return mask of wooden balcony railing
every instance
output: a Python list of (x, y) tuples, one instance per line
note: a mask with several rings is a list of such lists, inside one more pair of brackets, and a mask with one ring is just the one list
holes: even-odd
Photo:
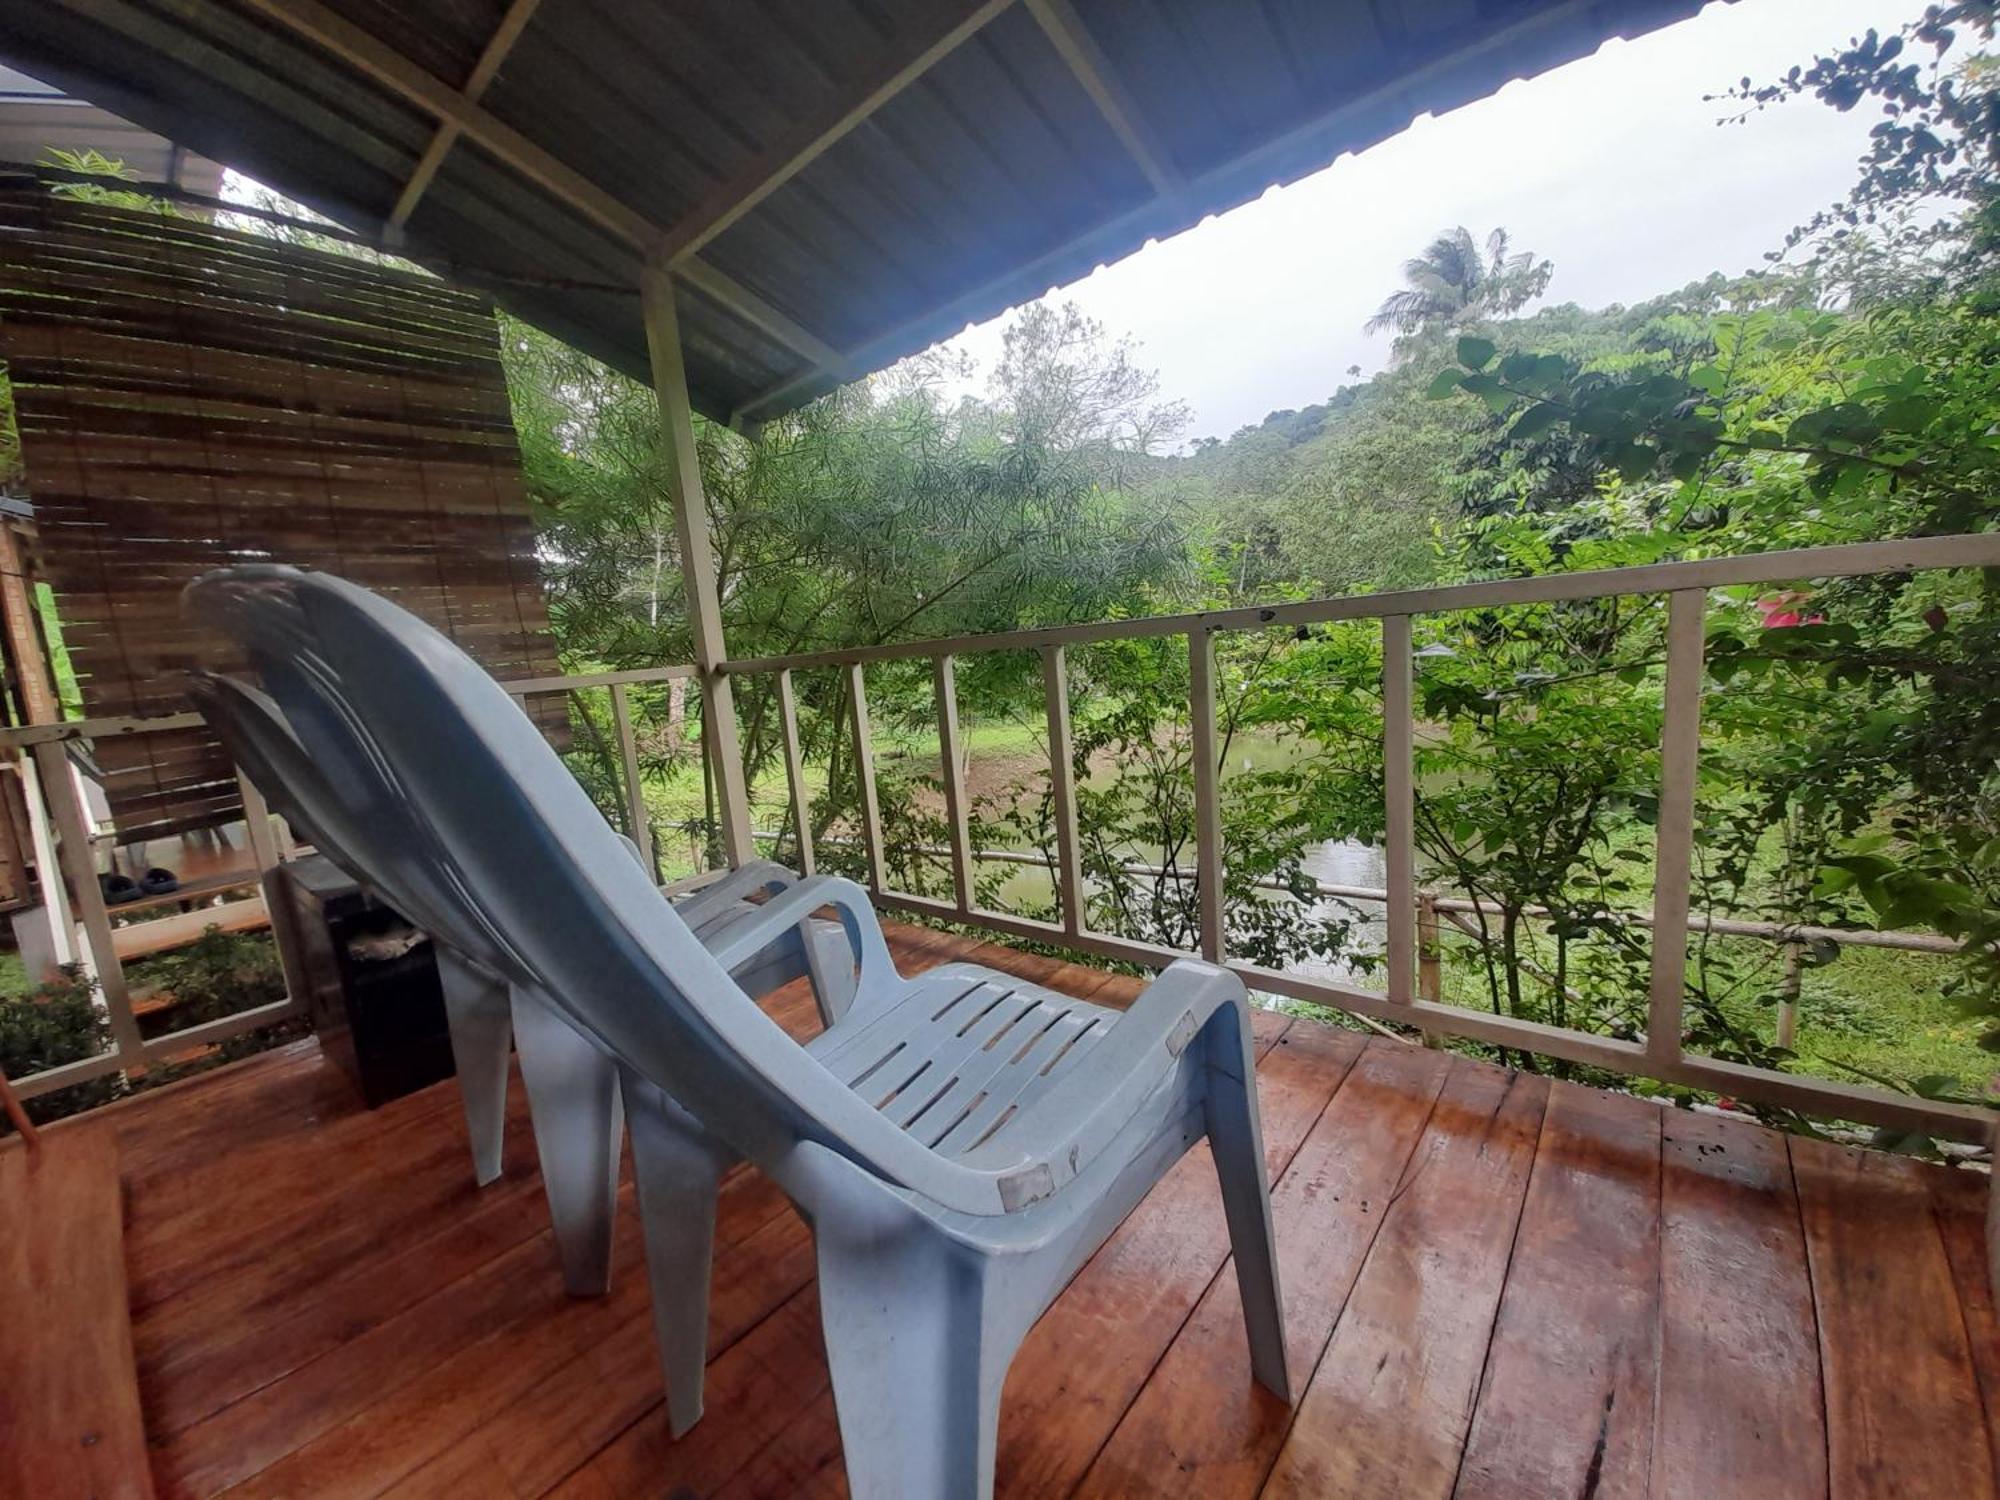
[[(923, 641), (724, 662), (718, 670), (734, 678), (772, 677), (798, 862), (808, 873), (816, 866), (794, 671), (833, 668), (844, 673), (858, 783), (857, 837), (870, 889), (884, 906), (1156, 968), (1185, 955), (1174, 948), (1090, 929), (1076, 809), (1066, 650), (1091, 643), (1144, 637), (1185, 636), (1189, 666), (1200, 956), (1235, 970), (1255, 989), (1418, 1030), (1427, 1038), (1456, 1037), (1824, 1116), (1985, 1143), (1994, 1117), (1983, 1109), (1688, 1053), (1682, 1043), (1688, 931), (1714, 930), (1795, 943), (1814, 931), (1690, 912), (1707, 590), (1906, 571), (2000, 566), (2000, 534), (1870, 543)], [(1653, 934), (1645, 1037), (1628, 1040), (1443, 1003), (1436, 977), (1437, 922), (1471, 903), (1419, 888), (1416, 852), (1412, 622), (1418, 615), (1639, 594), (1668, 598), (1661, 784), (1652, 911), (1632, 919)], [(1384, 990), (1243, 962), (1227, 952), (1214, 641), (1220, 633), (1368, 619), (1381, 627), (1386, 887), (1379, 891), (1327, 890), (1382, 902), (1388, 915)], [(1025, 650), (1040, 653), (1055, 845), (1051, 872), (1060, 919), (1052, 924), (978, 906), (974, 874), (980, 861), (1014, 856), (972, 848), (955, 675), (956, 659), (975, 653)], [(23, 1097), (131, 1066), (292, 1014), (290, 1001), (148, 1040), (140, 1037), (97, 882), (85, 816), (61, 741), (186, 726), (191, 715), (165, 719), (76, 722), (0, 731), (0, 751), (25, 766), (59, 841), (54, 852), (77, 895), (85, 958), (99, 978), (115, 1046), (104, 1055), (15, 1081)], [(931, 661), (948, 842), (937, 853), (949, 864), (950, 900), (890, 889), (863, 669), (874, 662)], [(701, 676), (693, 666), (671, 666), (509, 682), (512, 695), (608, 689), (621, 785), (620, 820), (643, 846), (651, 835), (628, 691), (633, 686)], [(1931, 935), (1840, 932), (1838, 940), (1935, 951), (1952, 945)], [(255, 788), (245, 787), (260, 869), (278, 857)], [(748, 807), (730, 811), (748, 827)]]
[[(1683, 1046), (1688, 931), (1703, 928), (1690, 906), (1708, 589), (1876, 574), (2000, 565), (2000, 534), (1866, 543), (982, 635), (724, 662), (721, 671), (736, 677), (775, 674), (796, 815), (801, 811), (793, 671), (835, 667), (847, 673), (860, 784), (860, 836), (874, 894), (887, 906), (1157, 968), (1181, 954), (1170, 948), (1088, 929), (1073, 780), (1065, 651), (1084, 644), (1141, 637), (1184, 636), (1188, 643), (1200, 956), (1235, 969), (1253, 988), (1419, 1029), (1427, 1036), (1453, 1036), (1824, 1116), (1984, 1143), (1994, 1119), (1987, 1110), (1688, 1053)], [(1665, 595), (1668, 601), (1662, 753), (1647, 1025), (1643, 1041), (1631, 1041), (1445, 1004), (1419, 982), (1421, 900), (1416, 859), (1412, 620), (1422, 614), (1635, 595)], [(1381, 629), (1387, 935), (1384, 991), (1238, 961), (1225, 951), (1220, 783), (1217, 750), (1215, 638), (1223, 633), (1366, 619), (1378, 620)], [(977, 652), (1026, 650), (1041, 653), (1056, 850), (1054, 877), (1060, 921), (1048, 924), (974, 905), (954, 682), (956, 658)], [(867, 664), (914, 659), (933, 662), (953, 890), (951, 901), (887, 889), (862, 670)]]

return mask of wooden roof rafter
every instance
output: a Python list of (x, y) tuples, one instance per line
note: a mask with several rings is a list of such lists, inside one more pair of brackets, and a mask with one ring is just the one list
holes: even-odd
[[(476, 104), (525, 30), (541, 0), (513, 0), (460, 90), (467, 101)], [(460, 133), (460, 127), (453, 121), (443, 120), (413, 171), (386, 223), (392, 234), (408, 221)]]
[[(469, 98), (316, 0), (240, 0), (246, 6), (330, 52), (480, 146), (553, 197), (599, 224), (650, 258), (668, 232), (561, 161)], [(689, 259), (674, 269), (681, 279), (758, 330), (809, 361), (808, 374), (845, 377), (850, 368), (837, 349), (725, 273)]]
[(1027, 7), (1069, 70), (1161, 198), (1175, 201), (1184, 195), (1188, 182), (1149, 123), (1069, 0), (1026, 0)]

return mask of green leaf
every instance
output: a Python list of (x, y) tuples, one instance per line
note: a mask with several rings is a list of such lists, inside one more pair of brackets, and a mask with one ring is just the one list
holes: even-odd
[(1508, 430), (1507, 436), (1510, 441), (1524, 441), (1540, 434), (1563, 416), (1561, 408), (1544, 401), (1528, 408), (1517, 417)]
[(1444, 399), (1460, 388), (1465, 378), (1464, 372), (1456, 369), (1446, 369), (1438, 372), (1429, 385), (1426, 393), (1428, 398), (1434, 400)]
[(1491, 340), (1475, 336), (1464, 336), (1457, 341), (1456, 354), (1461, 364), (1467, 368), (1476, 371), (1483, 370), (1494, 357), (1497, 348)]

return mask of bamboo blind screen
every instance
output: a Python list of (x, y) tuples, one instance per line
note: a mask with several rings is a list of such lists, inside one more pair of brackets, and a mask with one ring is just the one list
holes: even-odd
[[(557, 673), (492, 310), (485, 298), (421, 276), (232, 231), (199, 220), (57, 199), (43, 190), (0, 193), (0, 352), (10, 376), (27, 483), (37, 512), (39, 575), (51, 583), (88, 716), (184, 713), (182, 672), (197, 665), (230, 672), (244, 665), (221, 635), (182, 618), (179, 591), (194, 576), (233, 561), (277, 561), (333, 571), (384, 592), (446, 632), (500, 679)], [(232, 766), (204, 730), (101, 737), (94, 748), (121, 838), (129, 840), (226, 822), (241, 812)], [(545, 731), (563, 734), (561, 699), (544, 700)]]

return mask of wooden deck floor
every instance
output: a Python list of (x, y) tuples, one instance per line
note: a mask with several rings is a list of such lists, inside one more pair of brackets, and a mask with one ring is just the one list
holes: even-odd
[[(1206, 1156), (1189, 1156), (1120, 1229), (1026, 1341), (1006, 1388), (999, 1470), (1001, 1494), (1433, 1496), (1991, 1496), (2000, 1346), (1985, 1286), (1980, 1184), (1936, 1168), (1785, 1136), (1270, 1015), (1258, 1074), (1284, 1271), (1295, 1410), (1251, 1387), (1222, 1220)], [(522, 1104), (516, 1098), (503, 1181), (474, 1190), (453, 1085), (366, 1113), (310, 1041), (111, 1110), (124, 1153), (131, 1299), (144, 1413), (163, 1495), (630, 1496), (835, 1494), (844, 1488), (804, 1227), (767, 1181), (745, 1171), (726, 1185), (720, 1223), (706, 1419), (678, 1444), (666, 1438), (634, 1213), (622, 1214), (613, 1294), (576, 1302), (561, 1295)], [(1135, 982), (982, 945), (971, 956), (1117, 1003)], [(969, 943), (899, 928), (893, 940), (905, 970), (965, 955)], [(789, 1026), (812, 1026), (805, 996), (785, 993), (772, 1006)]]

